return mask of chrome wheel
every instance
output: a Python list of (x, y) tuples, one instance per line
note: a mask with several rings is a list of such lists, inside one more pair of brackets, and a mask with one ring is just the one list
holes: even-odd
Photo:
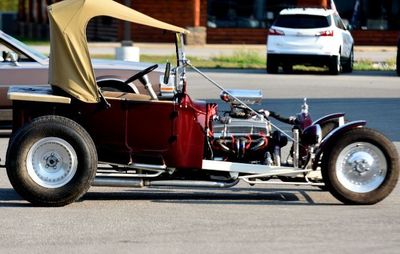
[(58, 188), (67, 184), (74, 176), (77, 170), (78, 162), (77, 155), (73, 147), (68, 142), (63, 139), (55, 137), (47, 137), (40, 140), (33, 144), (27, 155), (27, 167), (28, 173), (32, 180), (39, 185), (46, 188)]
[(386, 157), (380, 149), (371, 143), (361, 142), (353, 143), (345, 147), (339, 154), (336, 163), (336, 174), (339, 182), (347, 189), (353, 192), (360, 193), (365, 193), (370, 192), (378, 188), (384, 181), (387, 174), (387, 164)]

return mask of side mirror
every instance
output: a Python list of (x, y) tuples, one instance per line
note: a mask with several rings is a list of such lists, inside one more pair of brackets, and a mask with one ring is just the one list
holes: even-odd
[(352, 31), (353, 29), (352, 25), (350, 24), (349, 23), (346, 27), (346, 28), (348, 31)]
[(170, 62), (167, 62), (166, 65), (164, 76), (164, 81), (163, 79), (164, 84), (168, 84), (169, 82), (170, 74), (171, 66)]

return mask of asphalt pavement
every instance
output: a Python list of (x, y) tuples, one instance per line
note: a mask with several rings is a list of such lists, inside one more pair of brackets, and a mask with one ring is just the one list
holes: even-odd
[[(57, 208), (34, 207), (25, 201), (12, 189), (4, 169), (0, 169), (0, 253), (167, 253), (352, 253), (398, 253), (400, 248), (400, 189), (398, 185), (389, 197), (380, 203), (372, 206), (347, 206), (340, 203), (327, 192), (314, 187), (290, 186), (250, 186), (243, 183), (229, 189), (146, 188), (142, 189), (94, 187), (79, 201), (65, 207)], [(386, 128), (381, 130), (393, 136), (396, 147), (400, 150), (400, 137), (398, 133), (399, 117), (400, 79), (391, 72), (359, 72), (337, 76), (309, 74), (279, 75), (270, 75), (260, 71), (241, 71), (233, 70), (226, 72), (206, 70), (207, 74), (228, 88), (263, 89), (265, 99), (261, 106), (276, 110), (283, 114), (290, 114), (298, 112), (303, 97), (309, 97), (310, 109), (314, 117), (334, 111), (346, 111), (352, 119), (369, 118), (371, 123)], [(195, 98), (213, 100), (218, 98), (219, 91), (209, 85), (195, 73), (189, 72), (189, 92)], [(4, 158), (8, 140), (0, 137), (0, 158)]]

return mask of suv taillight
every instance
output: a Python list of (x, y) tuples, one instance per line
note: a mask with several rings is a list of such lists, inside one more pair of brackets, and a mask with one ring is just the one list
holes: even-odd
[(280, 36), (284, 36), (285, 35), (283, 31), (275, 29), (270, 28), (269, 31), (268, 35)]
[(327, 31), (323, 31), (318, 34), (318, 36), (333, 36), (334, 35), (334, 31), (332, 30), (325, 30)]

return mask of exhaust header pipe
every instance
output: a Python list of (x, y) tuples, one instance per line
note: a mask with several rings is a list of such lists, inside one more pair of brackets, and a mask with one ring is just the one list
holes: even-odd
[(157, 187), (165, 186), (172, 187), (184, 187), (197, 188), (201, 187), (214, 188), (227, 188), (231, 187), (235, 185), (239, 182), (239, 178), (231, 182), (202, 181), (193, 181), (171, 180), (162, 180), (156, 181), (144, 180), (140, 178), (124, 177), (116, 177), (98, 176), (93, 180), (92, 186), (115, 187), (132, 187), (139, 188), (147, 186), (152, 187), (150, 186)]

